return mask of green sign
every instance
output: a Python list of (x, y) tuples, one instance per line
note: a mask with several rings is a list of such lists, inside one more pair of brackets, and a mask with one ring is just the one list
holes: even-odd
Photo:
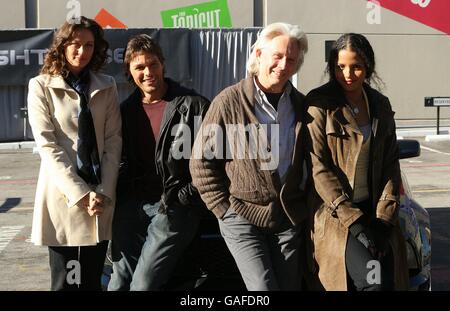
[(174, 28), (209, 28), (228, 27), (232, 27), (231, 19), (227, 3), (227, 0), (217, 0), (215, 1), (207, 2), (175, 9), (161, 11), (161, 15), (163, 23), (163, 27)]

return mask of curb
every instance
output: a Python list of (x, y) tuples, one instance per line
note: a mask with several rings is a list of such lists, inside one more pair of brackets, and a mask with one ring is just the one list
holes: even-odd
[(445, 136), (449, 134), (449, 130), (445, 129), (439, 131), (439, 135), (436, 134), (436, 129), (407, 129), (409, 130), (403, 129), (397, 129), (396, 133), (398, 138), (399, 137), (417, 137), (438, 136)]
[(450, 135), (446, 134), (448, 135), (429, 135), (425, 136), (425, 141), (428, 142), (433, 142), (446, 141), (450, 141)]
[(36, 143), (33, 141), (25, 141), (21, 142), (17, 142), (5, 143), (0, 143), (0, 150), (14, 150), (29, 149), (33, 149), (33, 151), (36, 147)]

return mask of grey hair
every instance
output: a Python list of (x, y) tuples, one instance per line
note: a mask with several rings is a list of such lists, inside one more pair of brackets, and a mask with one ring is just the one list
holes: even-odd
[(262, 48), (270, 42), (274, 38), (278, 36), (285, 35), (297, 41), (299, 49), (299, 58), (297, 64), (296, 71), (298, 71), (303, 63), (304, 57), (308, 50), (308, 42), (306, 34), (301, 30), (300, 26), (296, 25), (292, 25), (287, 23), (278, 22), (267, 25), (260, 33), (256, 41), (252, 47), (252, 50), (247, 62), (247, 66), (246, 67), (249, 74), (255, 75), (259, 75), (259, 62), (256, 56), (256, 51)]

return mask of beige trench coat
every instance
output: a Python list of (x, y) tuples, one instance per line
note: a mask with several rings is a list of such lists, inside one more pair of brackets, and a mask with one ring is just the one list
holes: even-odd
[[(64, 80), (61, 76), (40, 75), (30, 80), (28, 98), (29, 120), (41, 159), (41, 164), (36, 192), (31, 241), (37, 245), (60, 246), (77, 246), (94, 245), (103, 240), (111, 240), (111, 229), (114, 210), (115, 192), (122, 145), (121, 132), (121, 121), (116, 84), (112, 77), (101, 74), (91, 73), (91, 78), (88, 104), (92, 113), (101, 165), (102, 183), (92, 190), (76, 173), (76, 160), (79, 96)], [(101, 193), (112, 199), (113, 205), (107, 207), (101, 216), (89, 216), (86, 209), (76, 204), (91, 190)]]
[[(363, 142), (363, 137), (356, 122), (351, 113), (350, 109), (346, 107), (344, 98), (335, 84), (329, 83), (311, 92), (307, 97), (310, 141), (310, 152), (314, 185), (309, 196), (309, 205), (312, 211), (310, 222), (312, 233), (311, 251), (309, 258), (314, 258), (310, 267), (320, 282), (318, 287), (328, 290), (347, 290), (347, 278), (345, 260), (345, 250), (349, 226), (361, 216), (362, 212), (351, 204), (357, 159)], [(368, 215), (369, 219), (380, 218), (392, 224), (394, 228), (389, 241), (394, 253), (395, 284), (397, 289), (406, 289), (408, 282), (405, 242), (401, 233), (398, 220), (400, 171), (394, 119), (394, 113), (387, 98), (375, 90), (365, 85), (370, 107), (373, 135), (371, 144), (370, 177), (369, 185), (372, 195), (373, 215)]]

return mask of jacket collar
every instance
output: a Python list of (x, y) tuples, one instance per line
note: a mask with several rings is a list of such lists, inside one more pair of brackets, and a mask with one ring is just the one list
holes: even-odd
[[(95, 94), (104, 89), (110, 88), (113, 84), (113, 80), (105, 75), (94, 73), (91, 70), (90, 75), (90, 85), (89, 90), (90, 98), (92, 98)], [(61, 75), (49, 75), (45, 82), (45, 86), (51, 88), (58, 89), (62, 89), (68, 91), (77, 92), (72, 88), (67, 83)]]
[[(249, 107), (252, 112), (250, 121), (253, 123), (259, 123), (259, 122), (254, 114), (255, 104), (255, 98), (257, 90), (255, 86), (254, 75), (249, 75), (247, 78), (243, 79), (240, 83), (242, 90), (243, 98)], [(300, 121), (304, 113), (304, 108), (303, 100), (304, 96), (297, 92), (290, 81), (287, 81), (291, 89), (289, 94), (296, 116), (296, 121)]]
[(255, 101), (256, 89), (254, 85), (254, 75), (249, 75), (249, 76), (240, 82), (243, 90), (243, 98), (252, 109), (253, 110), (254, 109)]
[[(360, 133), (360, 131), (356, 121), (354, 118), (352, 113), (348, 106), (345, 96), (340, 86), (335, 81), (331, 81), (326, 84), (312, 91), (310, 96), (313, 98), (317, 96), (328, 100), (336, 107), (328, 107), (335, 112), (331, 113), (335, 119), (341, 124), (349, 128), (355, 132)], [(379, 120), (383, 120), (388, 114), (381, 108), (385, 106), (379, 103), (386, 98), (367, 84), (365, 82), (363, 86), (368, 98), (373, 133), (376, 136)]]

